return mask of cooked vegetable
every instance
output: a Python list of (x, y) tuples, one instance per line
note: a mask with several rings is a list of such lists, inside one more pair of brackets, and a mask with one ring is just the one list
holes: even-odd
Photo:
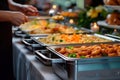
[(110, 42), (111, 40), (106, 39), (98, 37), (93, 35), (81, 34), (70, 34), (72, 35), (68, 34), (53, 34), (51, 35), (50, 35), (45, 38), (40, 38), (39, 41), (47, 44), (69, 44), (82, 43), (91, 43), (104, 42)]
[(108, 56), (109, 57), (120, 56), (120, 44), (112, 44), (114, 45), (110, 44), (100, 44), (96, 45), (85, 46), (81, 46), (73, 47), (75, 46), (70, 47), (72, 46), (62, 47), (58, 49), (56, 48), (55, 50), (64, 55), (68, 57), (75, 58), (92, 58), (103, 57), (107, 57)]
[(85, 56), (80, 56), (80, 58), (85, 58)]
[(66, 48), (69, 49), (73, 49), (75, 47), (71, 46), (67, 46)]
[(77, 57), (76, 53), (72, 53), (68, 54), (68, 57), (75, 58)]

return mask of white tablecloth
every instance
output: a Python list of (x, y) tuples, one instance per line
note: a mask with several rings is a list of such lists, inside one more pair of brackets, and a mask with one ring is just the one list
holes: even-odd
[(52, 66), (47, 66), (43, 64), (38, 60), (37, 60), (35, 56), (32, 52), (33, 51), (28, 50), (21, 42), (21, 40), (22, 39), (18, 38), (13, 37), (13, 43), (12, 41), (13, 45), (13, 64), (14, 76), (15, 76), (17, 80), (61, 80), (60, 78), (55, 75), (52, 69)]

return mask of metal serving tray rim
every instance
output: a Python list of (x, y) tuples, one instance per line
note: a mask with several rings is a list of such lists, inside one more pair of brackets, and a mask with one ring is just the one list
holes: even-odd
[[(27, 31), (21, 30), (20, 28), (18, 29), (27, 35), (32, 36), (30, 37), (35, 37), (39, 36), (37, 37), (41, 36), (39, 37), (43, 36), (47, 36), (52, 34), (53, 33), (47, 34), (49, 33), (44, 33), (34, 34), (28, 33), (31, 31)], [(88, 31), (84, 31), (83, 29), (83, 32), (78, 32), (75, 34), (92, 34), (92, 32)], [(74, 34), (72, 33), (60, 33), (63, 34)], [(54, 32), (54, 34), (55, 34), (55, 33)]]
[[(38, 37), (41, 36), (47, 36), (53, 34), (51, 33), (49, 34), (45, 33), (35, 34), (31, 34), (28, 32), (24, 32), (27, 34), (31, 36), (31, 37), (38, 36)], [(78, 32), (75, 34), (91, 34), (91, 32), (87, 32), (86, 31), (82, 32)], [(70, 34), (70, 35), (74, 33), (59, 33), (62, 34)], [(56, 34), (55, 32), (54, 34)]]
[(52, 17), (48, 16), (28, 16), (29, 19), (50, 19)]
[[(44, 33), (36, 34), (32, 34), (28, 32), (30, 31), (25, 31), (20, 29), (21, 31), (21, 32), (25, 33), (25, 34), (30, 36), (31, 37), (38, 37), (52, 35), (50, 34)], [(75, 34), (92, 34), (90, 33), (92, 32), (83, 31), (85, 32), (81, 32), (79, 33), (79, 32)], [(63, 34), (74, 34), (72, 33), (60, 33)]]
[(115, 35), (109, 34), (105, 34), (106, 36), (115, 38), (120, 39), (120, 37)]
[[(30, 37), (39, 36), (47, 36), (51, 34), (53, 33), (47, 34), (49, 33), (42, 33), (36, 34), (32, 34), (28, 33), (31, 31), (27, 31), (23, 30), (19, 27), (19, 30), (23, 32), (27, 35), (32, 36)], [(76, 32), (76, 34), (92, 34), (93, 32), (84, 28), (81, 28), (80, 30), (84, 31), (82, 32)], [(38, 16), (28, 16), (31, 18), (37, 17)], [(39, 20), (40, 19), (45, 18), (43, 17), (38, 17)], [(65, 34), (74, 34), (72, 33), (62, 33)], [(46, 17), (49, 19), (51, 17)], [(79, 30), (79, 29), (78, 29), (78, 30)]]
[(50, 34), (32, 34), (26, 33), (30, 36), (33, 37), (37, 36), (35, 37), (39, 36), (38, 37), (44, 36), (48, 36)]
[[(66, 60), (66, 61), (76, 61), (76, 60), (79, 60), (79, 61), (85, 61), (85, 60), (103, 60), (103, 59), (119, 58), (120, 59), (120, 56), (116, 56), (116, 57), (99, 57), (99, 58), (84, 58), (83, 60), (82, 58), (70, 58), (63, 55), (55, 50), (55, 48), (65, 47), (65, 45), (61, 45), (62, 46), (56, 45), (56, 46), (47, 46), (46, 48), (54, 53), (53, 53), (61, 57), (61, 58), (63, 58), (64, 60)], [(114, 44), (115, 43), (118, 44), (118, 42), (106, 43), (105, 44)], [(82, 44), (81, 45), (80, 44), (74, 45), (73, 46), (82, 46)], [(90, 45), (95, 45), (96, 43), (95, 44), (84, 44), (90, 46)], [(97, 43), (98, 44), (98, 43)], [(119, 43), (120, 44), (120, 43)], [(67, 45), (66, 46), (67, 46)]]
[(24, 33), (26, 34), (24, 35), (27, 35), (31, 37), (36, 37), (47, 36), (51, 34), (30, 34), (29, 31), (26, 31), (22, 30), (19, 28), (20, 31)]
[[(48, 34), (46, 33), (34, 34), (30, 34), (29, 32), (25, 31), (23, 31), (23, 32), (32, 37), (36, 37), (39, 36), (37, 37), (42, 36), (47, 36), (52, 34), (53, 33)], [(78, 31), (76, 34), (91, 34), (91, 32), (87, 32), (86, 31), (82, 32), (79, 33)], [(62, 34), (74, 34), (72, 33), (59, 33)], [(56, 34), (55, 32), (54, 34)]]
[[(71, 45), (84, 44), (91, 44), (91, 43), (75, 43), (63, 44), (48, 44), (38, 41), (38, 39), (43, 38), (47, 38), (45, 37), (31, 37), (31, 39), (32, 39), (39, 44), (43, 46), (49, 46), (62, 45)], [(120, 42), (120, 40), (109, 37), (103, 35), (97, 34), (87, 34), (89, 35), (98, 36), (96, 37), (107, 39), (112, 41), (113, 42), (117, 42), (115, 41)], [(101, 43), (112, 43), (110, 42), (96, 42), (92, 43), (93, 44), (96, 43), (100, 44)]]

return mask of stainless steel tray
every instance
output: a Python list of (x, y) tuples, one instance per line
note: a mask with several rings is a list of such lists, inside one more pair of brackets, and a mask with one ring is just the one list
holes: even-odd
[[(55, 52), (55, 48), (64, 47), (66, 46), (50, 46), (46, 48), (51, 51), (55, 54), (59, 56), (64, 60), (65, 60), (62, 64), (58, 63), (53, 63), (52, 66), (54, 71), (58, 76), (64, 80), (119, 80), (120, 78), (120, 57), (108, 57), (94, 58), (80, 59), (80, 58), (78, 59), (65, 57), (65, 56), (61, 54), (56, 51)], [(117, 43), (110, 43), (113, 44), (119, 44)], [(92, 44), (86, 44), (89, 45), (94, 45)], [(77, 45), (75, 46), (79, 46), (81, 45)]]
[[(30, 33), (32, 31), (28, 31), (22, 30), (20, 27), (19, 29), (20, 31), (32, 37), (38, 36), (42, 37), (40, 36), (48, 36), (50, 34), (48, 33), (40, 33), (36, 34)], [(76, 33), (80, 34), (78, 33), (84, 34), (89, 34), (94, 33), (92, 31), (85, 28), (77, 29), (76, 27), (76, 29), (74, 28), (76, 31)], [(41, 17), (33, 16), (29, 16), (30, 19), (35, 20), (33, 19), (38, 20), (45, 19), (43, 20), (47, 20), (48, 22), (50, 22), (50, 21), (48, 21), (49, 20), (49, 17)], [(74, 34), (72, 33), (63, 33), (66, 34)], [(68, 27), (69, 27), (69, 26), (68, 25)], [(77, 31), (78, 29), (78, 32)], [(53, 31), (53, 33), (54, 33), (54, 32)], [(58, 33), (59, 33), (59, 32), (58, 31)]]
[(113, 35), (109, 34), (105, 34), (106, 36), (111, 37), (117, 39), (119, 39), (120, 41), (120, 36)]
[[(41, 34), (30, 34), (29, 32), (23, 31), (21, 29), (21, 32), (25, 33), (25, 34), (30, 36), (31, 37), (45, 37), (43, 36), (47, 37), (49, 35), (51, 35), (46, 33), (45, 35), (45, 33)], [(83, 28), (81, 30), (84, 32), (79, 32), (75, 34), (92, 34), (92, 32)], [(74, 34), (72, 33), (61, 33), (64, 34)]]
[(15, 36), (22, 37), (46, 37), (50, 34), (29, 34), (28, 32), (24, 31), (22, 31), (19, 27), (19, 30), (14, 32)]
[[(43, 46), (48, 46), (61, 45), (70, 45), (83, 44), (81, 45), (86, 44), (91, 44), (91, 43), (76, 43), (72, 44), (74, 43), (66, 44), (48, 44), (38, 41), (38, 39), (45, 38), (47, 37), (31, 37), (31, 39), (32, 39), (38, 43)], [(120, 42), (120, 40), (108, 37), (103, 35), (97, 34), (88, 34), (90, 35), (97, 36), (95, 37), (103, 38), (109, 40), (111, 40), (111, 42), (96, 42), (99, 43), (107, 43), (116, 42)], [(93, 44), (95, 43), (92, 43), (92, 45)]]
[(120, 25), (111, 25), (107, 23), (106, 23), (105, 19), (104, 21), (99, 21), (96, 23), (100, 26), (103, 26), (107, 28), (118, 29), (120, 29)]
[[(56, 45), (54, 46), (50, 46), (46, 47), (47, 49), (51, 51), (55, 54), (59, 56), (63, 59), (67, 61), (71, 61), (80, 60), (90, 60), (87, 58), (88, 59), (76, 58), (72, 58), (65, 56), (64, 55), (60, 53), (55, 50), (57, 48), (66, 47), (70, 45)], [(77, 47), (82, 46), (86, 46), (99, 45), (100, 43), (94, 43), (92, 44), (83, 44), (85, 45), (81, 44), (71, 45), (69, 46)], [(103, 44), (119, 44), (120, 46), (120, 42), (113, 42), (109, 43), (101, 43)], [(96, 59), (101, 59), (108, 58), (109, 60), (109, 57), (101, 57)], [(92, 58), (93, 60), (97, 58)], [(120, 58), (120, 57), (119, 56), (119, 58)], [(91, 58), (90, 59), (91, 61)]]
[[(14, 33), (16, 36), (21, 37), (29, 37), (27, 36), (32, 37), (46, 37), (51, 34), (31, 34), (28, 32), (24, 31), (19, 28), (19, 30)], [(83, 32), (79, 33), (76, 34), (92, 34), (92, 32), (88, 30), (86, 30), (82, 28), (81, 30), (83, 30)], [(63, 34), (67, 34), (67, 33), (63, 33)], [(73, 34), (71, 33), (69, 33), (69, 34)]]

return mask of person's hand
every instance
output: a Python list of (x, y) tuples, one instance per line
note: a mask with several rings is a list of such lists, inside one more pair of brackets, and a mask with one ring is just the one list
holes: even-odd
[(25, 5), (17, 3), (12, 0), (8, 0), (8, 5), (10, 10), (19, 11), (23, 12), (25, 15), (32, 16), (37, 16), (38, 15), (38, 11), (37, 8), (31, 5), (26, 5), (28, 4)]
[(37, 8), (33, 7), (35, 6), (29, 5), (21, 5), (20, 8), (20, 10), (18, 10), (22, 12), (26, 15), (31, 16), (38, 16), (39, 15), (38, 12)]
[(18, 26), (28, 21), (28, 17), (26, 16), (21, 12), (10, 12), (9, 17), (8, 17), (10, 22), (14, 25), (17, 26)]

